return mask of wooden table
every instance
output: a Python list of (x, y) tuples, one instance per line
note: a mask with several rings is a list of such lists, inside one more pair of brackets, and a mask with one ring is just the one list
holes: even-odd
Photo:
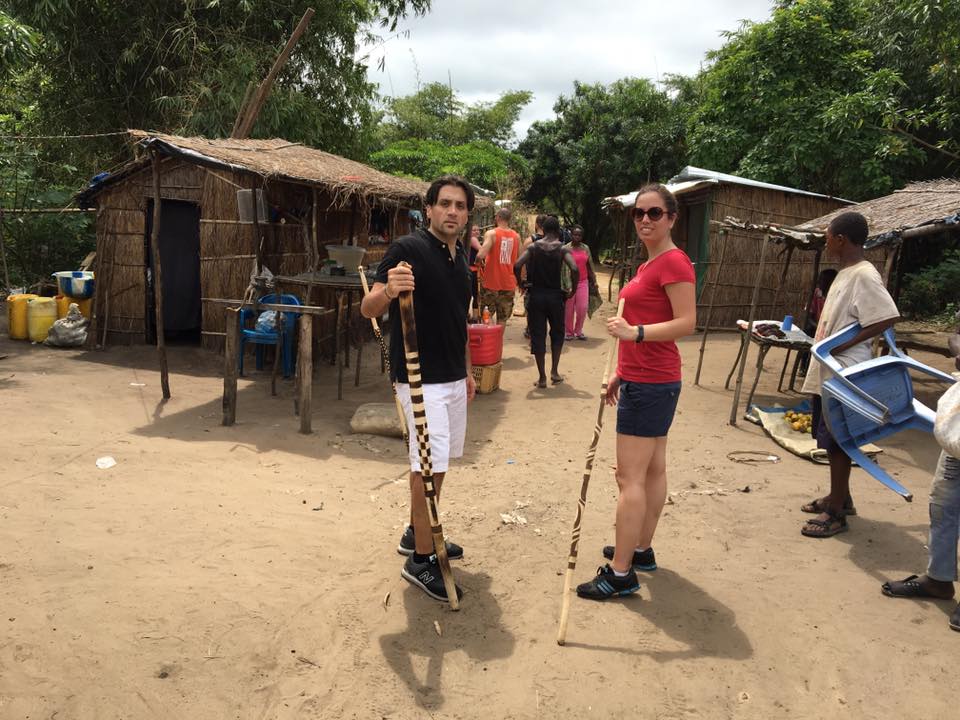
[[(749, 409), (762, 372), (765, 359), (767, 354), (771, 348), (782, 348), (788, 350), (778, 384), (778, 391), (783, 391), (783, 382), (791, 352), (797, 351), (798, 357), (794, 364), (788, 388), (791, 392), (795, 391), (795, 384), (801, 353), (810, 351), (812, 343), (806, 340), (758, 336), (756, 333), (749, 333), (749, 341), (757, 345), (759, 350), (756, 366), (756, 374), (750, 391), (747, 398), (746, 407)], [(725, 382), (725, 389), (730, 389), (730, 382), (738, 366), (742, 353), (747, 352), (748, 342), (748, 330), (739, 327), (741, 339), (739, 351)]]
[[(334, 333), (334, 347), (333, 363), (336, 363), (342, 347), (343, 353), (338, 369), (337, 399), (342, 400), (343, 369), (349, 367), (349, 358), (351, 322), (351, 315), (355, 292), (362, 296), (363, 289), (359, 273), (342, 276), (325, 274), (318, 271), (306, 272), (293, 276), (276, 276), (277, 283), (285, 285), (298, 285), (309, 288), (314, 287), (334, 290), (337, 302), (337, 308)], [(355, 382), (355, 386), (359, 385), (360, 358), (358, 354)], [(368, 271), (367, 278), (372, 286), (375, 275)], [(311, 298), (306, 297), (304, 302), (309, 303)], [(346, 342), (341, 341), (342, 336)]]

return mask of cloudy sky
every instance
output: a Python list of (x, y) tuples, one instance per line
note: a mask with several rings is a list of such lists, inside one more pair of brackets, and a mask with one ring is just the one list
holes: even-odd
[[(707, 51), (722, 45), (722, 31), (736, 29), (742, 20), (760, 21), (770, 17), (771, 0), (672, 0), (668, 2), (625, 2), (618, 0), (483, 0), (433, 0), (433, 9), (426, 17), (410, 19), (400, 27), (401, 34), (370, 50), (370, 78), (385, 96), (403, 96), (416, 91), (418, 82), (450, 82), (465, 102), (496, 99), (503, 90), (531, 90), (535, 95), (515, 128), (521, 139), (532, 122), (552, 117), (552, 106), (558, 95), (572, 92), (573, 81), (608, 83), (623, 77), (644, 77), (655, 80), (667, 74), (692, 74), (698, 70)], [(384, 71), (376, 68), (381, 57), (386, 62)]]

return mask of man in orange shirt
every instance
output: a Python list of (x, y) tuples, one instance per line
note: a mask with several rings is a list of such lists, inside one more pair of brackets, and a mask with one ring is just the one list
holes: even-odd
[(498, 324), (504, 324), (512, 316), (516, 287), (516, 281), (513, 271), (513, 267), (519, 256), (520, 240), (518, 233), (508, 227), (513, 213), (507, 208), (500, 208), (495, 217), (496, 226), (485, 234), (483, 243), (477, 255), (477, 265), (482, 264), (483, 268), (481, 277), (480, 308), (487, 307), (492, 315), (496, 314)]

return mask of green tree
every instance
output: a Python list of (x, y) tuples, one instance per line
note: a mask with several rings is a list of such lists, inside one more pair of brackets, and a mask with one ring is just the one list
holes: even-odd
[(387, 100), (384, 120), (378, 129), (380, 149), (369, 157), (369, 163), (384, 171), (429, 180), (445, 173), (460, 174), (481, 187), (497, 191), (501, 195), (512, 195), (516, 189), (525, 185), (528, 170), (526, 161), (510, 149), (514, 125), (522, 110), (531, 100), (532, 94), (527, 91), (507, 91), (494, 102), (482, 102), (469, 105), (460, 100), (453, 89), (441, 83), (429, 83), (411, 95)]
[(833, 103), (829, 117), (835, 124), (855, 122), (872, 128), (879, 128), (924, 151), (923, 176), (934, 177), (955, 173), (960, 156), (960, 14), (960, 0), (896, 0), (864, 0), (867, 22), (860, 30), (874, 57), (874, 69), (863, 88)]
[(17, 21), (0, 8), (0, 78), (4, 78), (9, 71), (23, 64), (32, 58), (37, 48), (39, 39), (33, 29)]
[(495, 102), (481, 102), (470, 105), (464, 104), (450, 86), (435, 82), (427, 84), (411, 95), (386, 100), (383, 120), (378, 132), (383, 146), (402, 140), (434, 140), (456, 145), (478, 141), (489, 142), (507, 149), (514, 138), (513, 128), (522, 110), (533, 99), (530, 91), (506, 91)]
[(913, 0), (797, 0), (778, 3), (769, 21), (745, 25), (727, 36), (724, 46), (708, 55), (711, 65), (699, 75), (699, 108), (689, 117), (688, 136), (692, 164), (857, 200), (889, 193), (909, 180), (942, 175), (949, 157), (927, 146), (951, 146), (956, 124), (957, 39), (960, 23), (957, 11), (947, 18), (946, 5), (957, 7), (957, 0), (930, 3)]
[(528, 171), (527, 164), (521, 156), (487, 141), (474, 141), (454, 146), (437, 140), (400, 140), (373, 154), (369, 159), (372, 165), (386, 172), (429, 180), (444, 174), (453, 173), (467, 178), (473, 183), (486, 189), (495, 190), (500, 195), (510, 195), (517, 186), (523, 183)]
[(531, 165), (531, 178), (525, 200), (541, 209), (555, 210), (565, 222), (583, 224), (587, 242), (596, 244), (595, 251), (599, 251), (606, 240), (605, 232), (608, 219), (599, 204), (604, 197), (634, 189), (644, 182), (669, 178), (681, 168), (685, 161), (683, 105), (645, 79), (622, 79), (610, 85), (575, 83), (573, 95), (560, 97), (554, 106), (555, 119), (534, 123), (518, 149)]
[(37, 29), (43, 37), (37, 60), (46, 75), (38, 90), (40, 129), (53, 132), (86, 133), (132, 127), (217, 136), (228, 136), (249, 80), (262, 78), (307, 6), (316, 6), (316, 15), (285, 66), (254, 129), (254, 136), (281, 136), (343, 154), (362, 157), (372, 128), (374, 88), (367, 80), (358, 42), (373, 31), (377, 22), (392, 28), (405, 14), (427, 12), (431, 0), (355, 0), (318, 3), (302, 0), (278, 4), (271, 0), (143, 0), (137, 3), (115, 0), (84, 3), (73, 0), (8, 0), (5, 4), (13, 16)]

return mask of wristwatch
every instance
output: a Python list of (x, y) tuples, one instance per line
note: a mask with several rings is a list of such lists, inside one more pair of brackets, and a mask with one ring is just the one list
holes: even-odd
[(644, 338), (644, 325), (638, 325), (637, 327), (638, 333), (635, 342), (639, 343), (643, 342)]

